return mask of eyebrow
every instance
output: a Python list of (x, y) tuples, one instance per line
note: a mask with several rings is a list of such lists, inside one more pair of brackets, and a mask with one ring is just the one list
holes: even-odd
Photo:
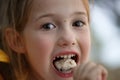
[(56, 15), (53, 13), (48, 13), (50, 14), (45, 14), (41, 16), (40, 16), (36, 19), (34, 20), (36, 21), (42, 18), (47, 17), (51, 17)]
[[(40, 19), (41, 18), (48, 17), (52, 17), (56, 15), (53, 13), (47, 13), (49, 14), (45, 14), (41, 16), (40, 16), (36, 19), (34, 20), (36, 21)], [(74, 13), (70, 16), (77, 15), (83, 15), (87, 17), (87, 13), (83, 12), (76, 12)]]
[(76, 12), (71, 15), (82, 15), (87, 16), (87, 13), (83, 12)]

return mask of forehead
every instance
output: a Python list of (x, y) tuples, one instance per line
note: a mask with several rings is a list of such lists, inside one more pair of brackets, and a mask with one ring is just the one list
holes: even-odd
[(82, 0), (33, 0), (32, 8), (31, 13), (32, 11), (32, 15), (34, 15), (38, 16), (43, 14), (54, 13), (59, 15), (60, 14), (61, 15), (68, 16), (68, 15), (73, 13), (76, 12), (83, 12), (87, 14), (86, 12), (87, 12), (85, 8), (85, 5), (84, 5)]

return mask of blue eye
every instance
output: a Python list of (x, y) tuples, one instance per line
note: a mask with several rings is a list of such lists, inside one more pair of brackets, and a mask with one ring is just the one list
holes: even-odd
[(50, 30), (56, 28), (54, 27), (56, 26), (51, 23), (47, 23), (42, 25), (42, 29), (46, 30)]
[(78, 20), (78, 21), (73, 22), (72, 26), (77, 27), (82, 27), (86, 24), (82, 21)]

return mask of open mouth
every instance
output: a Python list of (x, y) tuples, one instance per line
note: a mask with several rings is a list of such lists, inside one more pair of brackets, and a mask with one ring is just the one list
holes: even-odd
[(53, 61), (53, 64), (56, 70), (61, 73), (65, 74), (70, 73), (72, 72), (73, 68), (77, 66), (78, 59), (78, 55), (74, 54), (66, 54), (64, 55), (56, 56)]

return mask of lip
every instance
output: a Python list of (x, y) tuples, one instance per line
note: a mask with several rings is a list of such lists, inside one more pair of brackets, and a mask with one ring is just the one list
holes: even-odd
[(52, 65), (53, 69), (57, 75), (63, 78), (68, 78), (73, 76), (73, 71), (72, 71), (69, 73), (62, 73), (57, 70), (56, 69), (53, 64), (53, 61), (56, 56), (66, 55), (73, 54), (77, 55), (77, 62), (76, 60), (77, 66), (80, 60), (80, 54), (78, 52), (74, 51), (63, 51), (57, 54), (52, 57)]
[(54, 68), (55, 73), (59, 76), (63, 78), (68, 78), (73, 77), (73, 71), (69, 73), (61, 73), (59, 72)]

